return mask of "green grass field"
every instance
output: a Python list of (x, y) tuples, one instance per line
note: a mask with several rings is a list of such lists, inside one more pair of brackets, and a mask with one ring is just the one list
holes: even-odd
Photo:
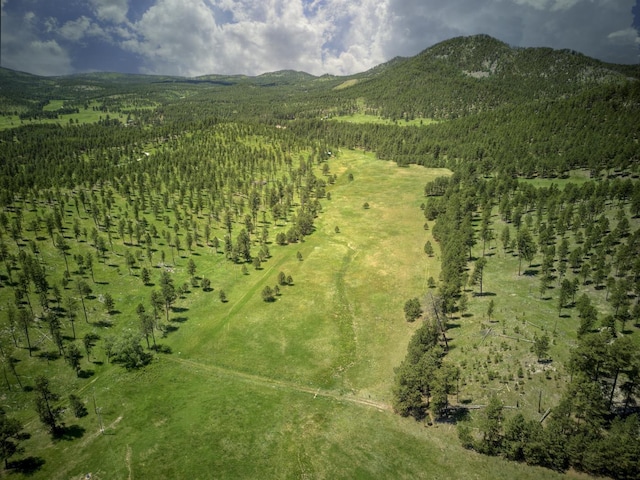
[(364, 123), (368, 123), (388, 125), (409, 126), (424, 126), (439, 122), (438, 120), (419, 118), (411, 120), (394, 120), (377, 116), (360, 113), (350, 115), (344, 115), (331, 117), (331, 120), (335, 121), (353, 123), (361, 124)]
[[(23, 384), (30, 385), (36, 372), (50, 376), (53, 389), (64, 396), (77, 393), (91, 413), (78, 420), (67, 411), (65, 437), (52, 440), (39, 422), (33, 408), (33, 394), (17, 389), (3, 390), (3, 403), (23, 421), (32, 438), (22, 443), (36, 468), (26, 470), (24, 477), (54, 479), (80, 478), (89, 473), (95, 478), (335, 478), (554, 478), (556, 474), (467, 452), (459, 446), (454, 427), (445, 423), (431, 427), (396, 415), (390, 410), (393, 370), (403, 359), (409, 338), (418, 324), (407, 324), (402, 311), (404, 301), (425, 291), (427, 277), (439, 275), (437, 258), (427, 258), (422, 249), (429, 236), (420, 207), (425, 182), (447, 172), (419, 167), (402, 168), (360, 152), (345, 151), (330, 161), (330, 171), (339, 177), (316, 223), (316, 231), (302, 243), (270, 247), (272, 257), (257, 271), (249, 267), (247, 276), (210, 247), (199, 247), (190, 255), (198, 265), (198, 275), (211, 278), (214, 291), (205, 293), (198, 287), (177, 302), (170, 321), (173, 332), (158, 342), (172, 349), (170, 354), (157, 354), (151, 364), (139, 371), (126, 372), (122, 367), (108, 364), (103, 350), (97, 346), (90, 359), (81, 359), (86, 378), (77, 378), (62, 360), (48, 361), (40, 355), (50, 348), (43, 324), (32, 333), (39, 343), (31, 359), (23, 348), (16, 350)], [(152, 287), (143, 286), (136, 269), (131, 276), (121, 262), (125, 247), (117, 237), (105, 264), (96, 264), (94, 295), (87, 301), (90, 323), (85, 323), (81, 311), (76, 325), (79, 337), (90, 331), (102, 336), (138, 327), (134, 306), (147, 300)], [(294, 285), (282, 287), (282, 295), (272, 304), (263, 302), (259, 293), (265, 285), (275, 285), (279, 270), (293, 277)], [(61, 274), (65, 263), (43, 235), (38, 243), (55, 280)], [(176, 285), (187, 279), (187, 252), (183, 250), (172, 267)], [(112, 291), (119, 313), (108, 315), (99, 301), (101, 292)], [(216, 293), (224, 288), (229, 302), (221, 303)], [(156, 246), (167, 251), (167, 263), (173, 263), (167, 246)], [(99, 326), (99, 320), (111, 322), (113, 327)], [(153, 281), (157, 281), (158, 269), (153, 267)], [(100, 419), (94, 412), (94, 405), (100, 408)], [(81, 241), (80, 250), (92, 248)], [(101, 434), (99, 419), (106, 430)]]

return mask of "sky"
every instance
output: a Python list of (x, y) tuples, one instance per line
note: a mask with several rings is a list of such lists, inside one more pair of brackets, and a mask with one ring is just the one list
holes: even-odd
[(207, 74), (240, 74), (253, 75), (287, 69), (303, 71), (316, 75), (326, 74), (347, 75), (364, 71), (397, 56), (411, 56), (441, 41), (458, 36), (488, 34), (513, 46), (571, 49), (607, 62), (633, 64), (640, 63), (640, 0), (0, 0), (1, 14), (0, 47), (0, 66), (45, 76), (97, 71), (173, 75), (192, 77)]

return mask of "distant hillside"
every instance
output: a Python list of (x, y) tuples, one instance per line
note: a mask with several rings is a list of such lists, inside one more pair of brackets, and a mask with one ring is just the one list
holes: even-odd
[(640, 77), (640, 66), (631, 66), (608, 64), (573, 51), (544, 48), (515, 48), (486, 35), (455, 38), (439, 43), (410, 58), (397, 57), (362, 73), (343, 77), (328, 75), (317, 77), (304, 72), (285, 70), (255, 76), (235, 75), (206, 75), (193, 78), (113, 73), (90, 73), (56, 77), (40, 77), (0, 68), (0, 113), (39, 109), (50, 100), (57, 99), (79, 102), (96, 101), (109, 104), (109, 110), (118, 108), (114, 98), (129, 94), (136, 95), (143, 94), (146, 100), (156, 105), (189, 102), (189, 109), (207, 110), (218, 115), (268, 115), (277, 121), (294, 118), (319, 118), (329, 114), (348, 114), (360, 112), (364, 106), (366, 112), (393, 119), (409, 119), (422, 118), (451, 119), (496, 109), (506, 105), (516, 105), (572, 97), (594, 87), (619, 85)]
[(56, 82), (54, 80), (23, 72), (16, 71), (0, 67), (0, 114), (26, 110), (51, 97), (56, 86)]

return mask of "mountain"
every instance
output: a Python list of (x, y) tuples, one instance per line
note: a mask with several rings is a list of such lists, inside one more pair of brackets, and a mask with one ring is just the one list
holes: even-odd
[(548, 48), (515, 48), (485, 34), (467, 37), (459, 37), (439, 43), (408, 59), (397, 59), (356, 76), (359, 80), (343, 93), (355, 98), (364, 98), (369, 106), (378, 108), (381, 115), (394, 118), (410, 117), (453, 118), (498, 107), (505, 104), (522, 103), (545, 99), (559, 98), (574, 95), (586, 89), (601, 85), (624, 84), (628, 79), (640, 79), (640, 66), (627, 66), (608, 64), (569, 50), (555, 50)]

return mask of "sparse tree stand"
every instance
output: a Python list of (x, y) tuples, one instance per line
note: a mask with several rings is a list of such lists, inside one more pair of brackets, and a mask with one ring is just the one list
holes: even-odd
[(472, 282), (474, 285), (477, 284), (479, 285), (479, 295), (482, 296), (483, 294), (483, 272), (487, 262), (486, 257), (482, 257), (477, 260), (475, 264), (475, 268), (472, 275)]
[(177, 294), (172, 279), (167, 271), (163, 271), (160, 280), (161, 294), (164, 302), (166, 315), (166, 321), (169, 322), (169, 310), (171, 306), (177, 298)]
[(523, 259), (529, 262), (532, 261), (537, 251), (537, 248), (533, 238), (530, 232), (525, 225), (519, 231), (517, 237), (517, 248), (519, 260), (518, 269), (518, 275), (521, 275), (521, 264)]
[(151, 278), (149, 270), (145, 267), (143, 267), (141, 271), (141, 278), (144, 285), (148, 285), (150, 282)]
[(434, 254), (434, 250), (432, 245), (430, 241), (427, 241), (424, 246), (424, 252), (430, 257), (432, 257)]
[(493, 299), (491, 299), (488, 305), (487, 310), (487, 317), (490, 321), (492, 319), (495, 308), (495, 304)]
[(2, 408), (0, 408), (0, 454), (4, 460), (5, 468), (8, 468), (8, 459), (21, 450), (17, 442), (20, 440), (20, 434), (23, 428), (22, 424), (19, 420), (8, 417)]
[(271, 287), (267, 285), (262, 291), (262, 297), (263, 301), (267, 302), (271, 302), (275, 301), (275, 295), (274, 291)]
[(104, 294), (104, 305), (106, 310), (108, 314), (111, 314), (115, 307), (115, 302), (113, 298), (110, 293), (108, 293), (108, 292)]
[(32, 351), (29, 334), (29, 328), (33, 320), (33, 314), (25, 308), (19, 308), (18, 311), (18, 319), (24, 330), (28, 348), (29, 352), (29, 356), (32, 356)]
[(65, 357), (68, 363), (76, 373), (76, 376), (79, 376), (80, 368), (80, 361), (82, 356), (79, 348), (75, 343), (71, 343), (68, 347), (66, 351), (66, 355)]
[(549, 349), (550, 339), (546, 333), (539, 337), (536, 334), (534, 337), (534, 341), (533, 350), (537, 357), (538, 362), (539, 362), (546, 357)]
[(496, 455), (500, 450), (502, 439), (501, 433), (503, 417), (503, 404), (494, 394), (488, 404), (480, 421), (480, 430), (482, 434), (482, 438), (478, 446), (478, 450), (482, 453), (489, 455)]
[(407, 322), (412, 322), (419, 318), (422, 312), (420, 303), (418, 298), (413, 298), (406, 301), (404, 307), (405, 318)]
[(86, 309), (85, 301), (84, 300), (86, 296), (91, 295), (92, 291), (88, 284), (83, 280), (77, 280), (77, 290), (81, 300), (82, 305), (85, 318), (85, 322), (88, 323), (88, 317)]
[(63, 412), (63, 408), (59, 406), (57, 408), (55, 404), (59, 399), (59, 395), (51, 391), (49, 384), (49, 380), (43, 376), (38, 376), (35, 380), (35, 389), (36, 394), (35, 407), (41, 421), (49, 430), (51, 434), (56, 435), (61, 429), (59, 422)]
[(72, 410), (76, 418), (81, 418), (87, 415), (87, 410), (84, 404), (79, 397), (74, 394), (69, 394), (69, 402)]

